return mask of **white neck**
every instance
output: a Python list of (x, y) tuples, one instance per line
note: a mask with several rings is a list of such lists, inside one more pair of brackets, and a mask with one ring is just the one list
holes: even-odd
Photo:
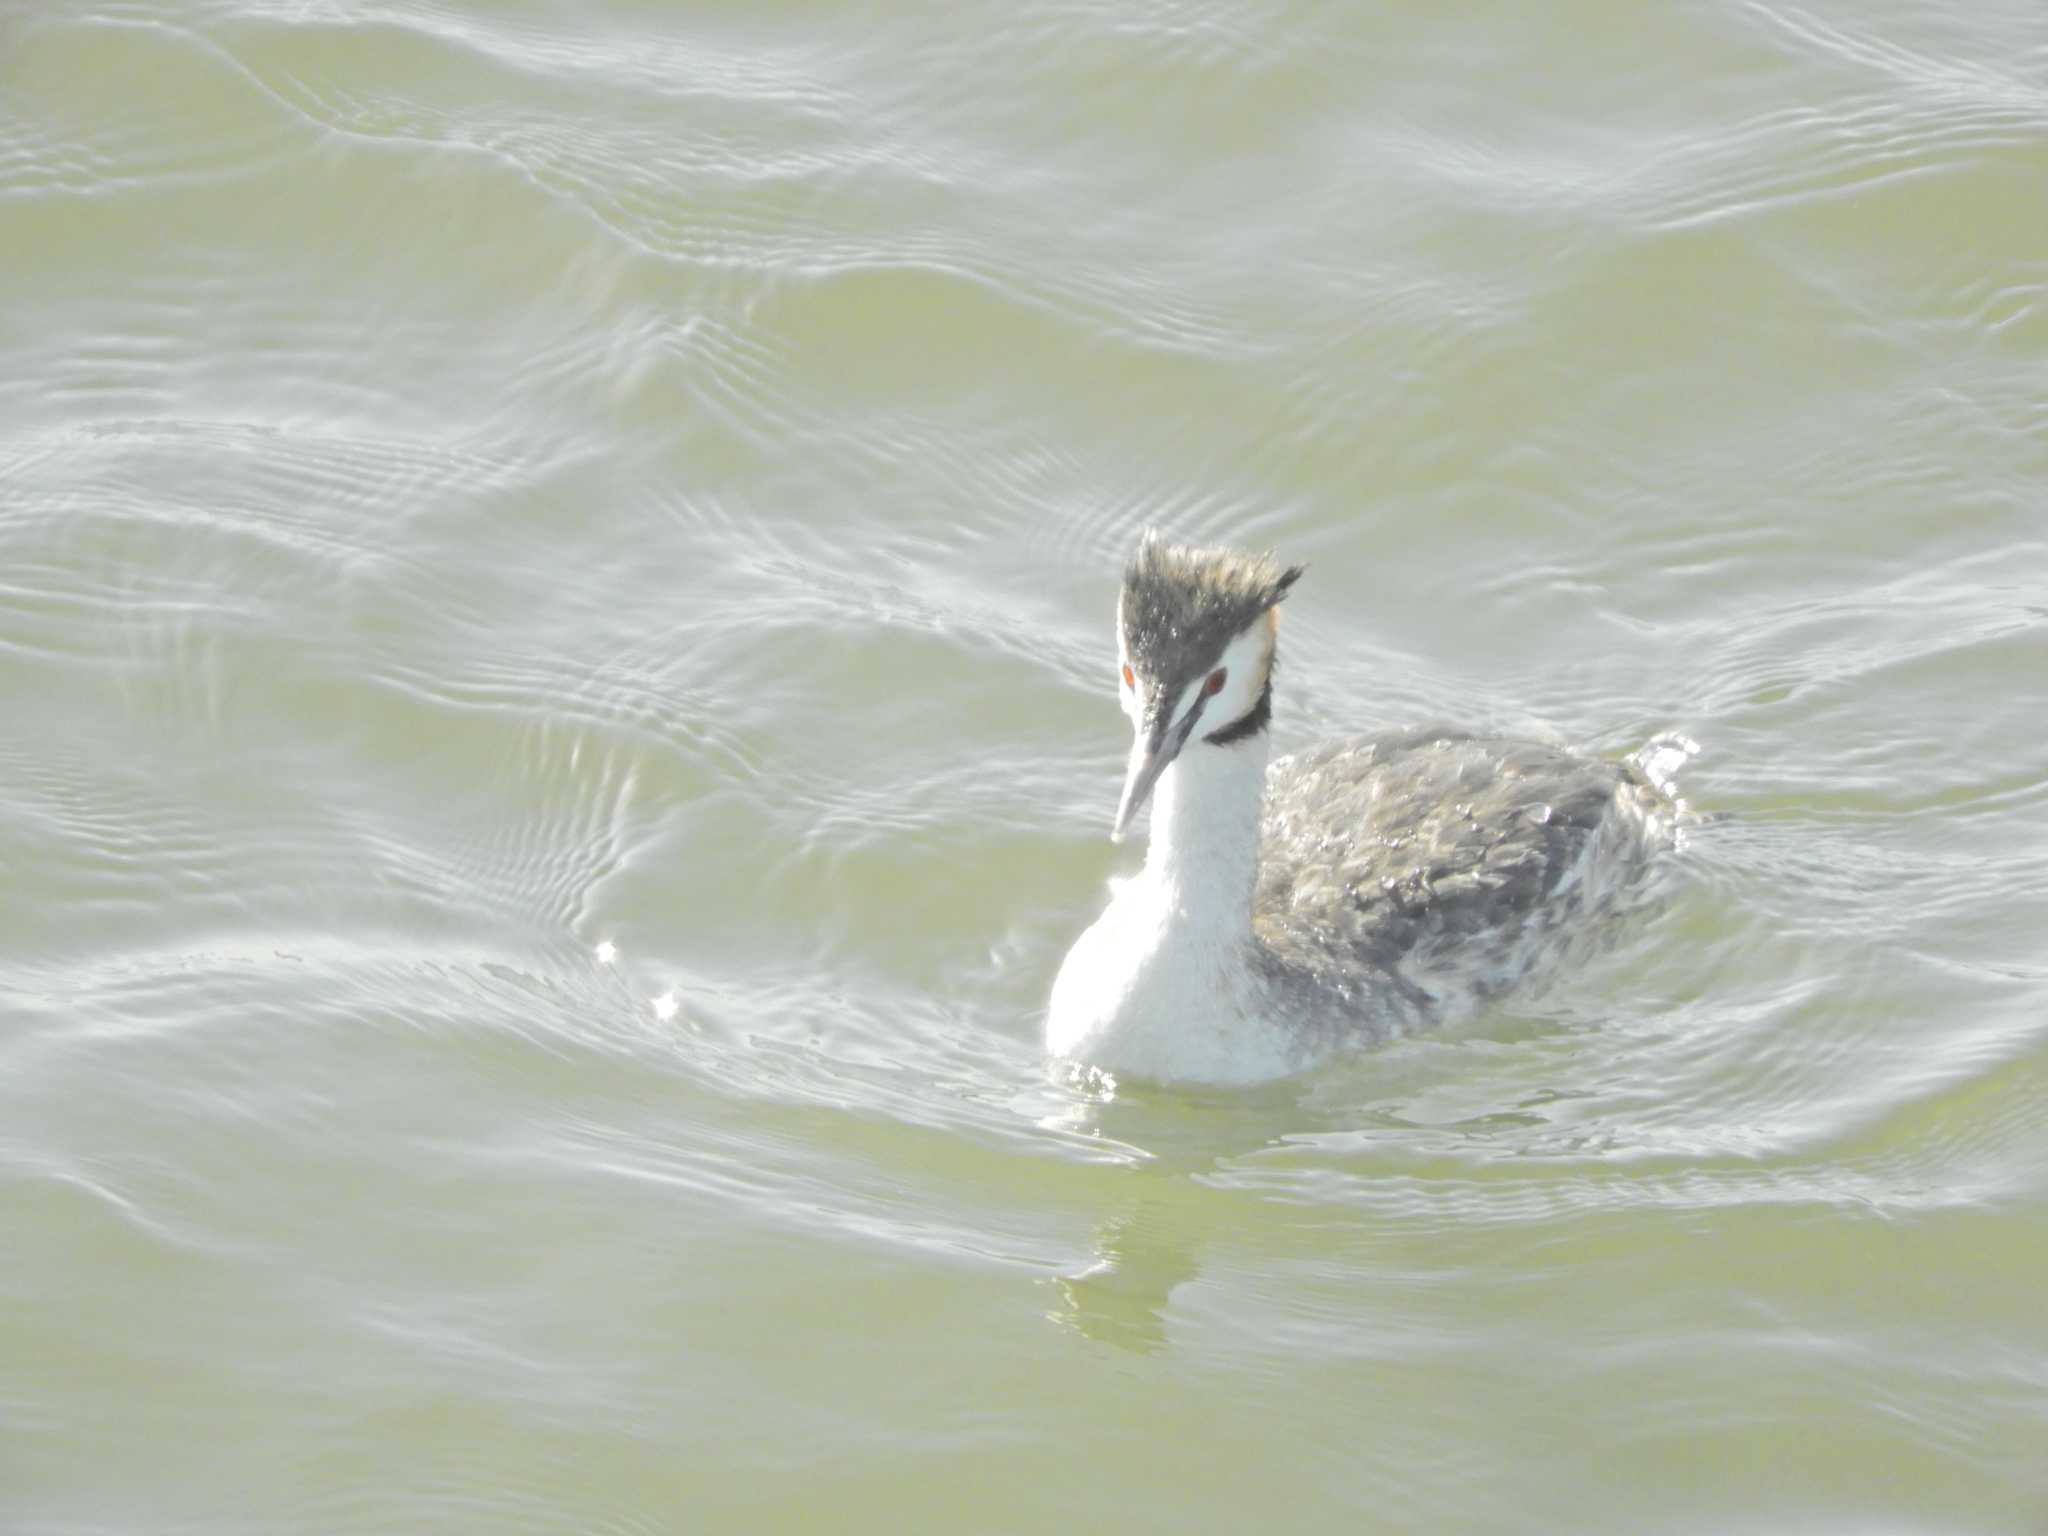
[(1224, 748), (1192, 740), (1154, 786), (1146, 867), (1137, 878), (1122, 884), (1108, 909), (1072, 948), (1055, 983), (1047, 1020), (1047, 1042), (1055, 1054), (1157, 1080), (1255, 1081), (1297, 1070), (1291, 1041), (1263, 1024), (1247, 958), (1258, 857), (1267, 738), (1264, 732)]
[(1155, 883), (1186, 925), (1215, 941), (1240, 941), (1250, 933), (1252, 901), (1256, 882), (1264, 779), (1269, 756), (1269, 738), (1265, 731), (1221, 748), (1195, 738), (1161, 776), (1155, 790), (1144, 878)]

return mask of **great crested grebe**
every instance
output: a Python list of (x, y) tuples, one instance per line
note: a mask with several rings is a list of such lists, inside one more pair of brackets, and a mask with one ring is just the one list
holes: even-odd
[(1046, 1043), (1056, 1057), (1153, 1080), (1236, 1084), (1286, 1076), (1468, 1006), (1523, 974), (1545, 941), (1626, 886), (1673, 836), (1674, 806), (1636, 763), (1611, 763), (1541, 744), (1431, 727), (1334, 743), (1268, 764), (1278, 606), (1303, 571), (1264, 555), (1177, 546), (1146, 534), (1124, 575), (1118, 618), (1120, 701), (1136, 732), (1112, 836), (1119, 841), (1150, 798), (1152, 835), (1144, 864), (1067, 954), (1050, 997)]

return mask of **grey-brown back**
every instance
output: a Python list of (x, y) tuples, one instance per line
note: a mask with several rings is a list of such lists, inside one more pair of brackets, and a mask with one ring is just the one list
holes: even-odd
[(1254, 930), (1270, 981), (1310, 988), (1324, 997), (1370, 1003), (1376, 1012), (1425, 1012), (1451, 992), (1484, 997), (1526, 970), (1543, 937), (1629, 884), (1669, 833), (1668, 805), (1630, 765), (1605, 762), (1545, 745), (1425, 727), (1323, 747), (1277, 761), (1268, 774)]

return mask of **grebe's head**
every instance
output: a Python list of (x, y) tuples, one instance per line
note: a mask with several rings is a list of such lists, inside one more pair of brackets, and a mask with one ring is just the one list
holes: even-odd
[(1148, 530), (1126, 570), (1118, 609), (1120, 701), (1136, 733), (1112, 838), (1120, 842), (1163, 771), (1193, 739), (1205, 747), (1230, 748), (1264, 732), (1270, 715), (1270, 681), (1277, 635), (1277, 607), (1304, 568), (1282, 565), (1270, 555), (1172, 545)]

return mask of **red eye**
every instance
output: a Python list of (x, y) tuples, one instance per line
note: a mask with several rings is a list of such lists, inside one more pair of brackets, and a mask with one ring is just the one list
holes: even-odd
[(1206, 681), (1204, 689), (1205, 695), (1212, 697), (1220, 693), (1226, 684), (1227, 678), (1227, 669), (1219, 668), (1210, 675)]
[(1127, 664), (1120, 669), (1123, 683), (1126, 688), (1135, 688), (1135, 678), (1132, 668)]

